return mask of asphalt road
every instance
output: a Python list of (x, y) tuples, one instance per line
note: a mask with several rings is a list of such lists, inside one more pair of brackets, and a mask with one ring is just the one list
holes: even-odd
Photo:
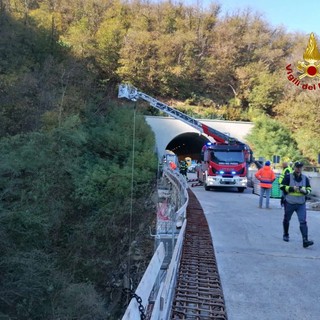
[(201, 185), (197, 187), (191, 187), (201, 204), (207, 219), (210, 229), (225, 299), (228, 320), (320, 320), (320, 211), (308, 211), (309, 239), (314, 240), (315, 244), (308, 248), (303, 248), (299, 225), (296, 213), (292, 218), (290, 228), (290, 242), (286, 243), (282, 239), (282, 226), (283, 210), (280, 206), (280, 199), (270, 199), (271, 209), (258, 209), (259, 196), (252, 194), (252, 189), (248, 189), (243, 193), (239, 193), (234, 189), (219, 191), (205, 191)]

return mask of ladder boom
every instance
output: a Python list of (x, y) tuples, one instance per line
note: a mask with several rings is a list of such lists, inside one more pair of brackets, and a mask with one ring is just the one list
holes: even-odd
[(230, 143), (241, 143), (236, 139), (235, 139), (202, 123), (187, 115), (182, 112), (175, 109), (155, 99), (146, 94), (139, 91), (134, 86), (127, 84), (120, 84), (119, 88), (118, 97), (121, 98), (126, 98), (132, 101), (137, 101), (138, 99), (142, 99), (150, 103), (150, 105), (159, 110), (189, 125), (203, 133), (214, 138), (217, 143), (229, 144)]

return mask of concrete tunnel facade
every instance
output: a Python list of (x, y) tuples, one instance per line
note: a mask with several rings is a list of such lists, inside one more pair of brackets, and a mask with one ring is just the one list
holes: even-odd
[[(165, 152), (165, 150), (171, 150), (181, 159), (182, 159), (188, 156), (196, 160), (200, 159), (200, 153), (202, 148), (205, 143), (210, 141), (208, 137), (189, 125), (179, 120), (169, 117), (149, 116), (145, 116), (146, 121), (149, 125), (155, 134), (156, 144), (156, 148), (159, 158), (161, 158)], [(199, 119), (200, 122), (219, 131), (227, 134), (245, 143), (245, 136), (250, 133), (254, 123), (249, 122), (231, 121), (217, 120)]]

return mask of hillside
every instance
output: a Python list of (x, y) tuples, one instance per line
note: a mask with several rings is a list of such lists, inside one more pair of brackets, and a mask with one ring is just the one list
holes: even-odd
[[(141, 90), (195, 117), (254, 121), (255, 127), (248, 141), (258, 157), (269, 157), (277, 153), (283, 159), (302, 159), (315, 164), (318, 158), (320, 135), (320, 99), (317, 91), (298, 89), (287, 77), (287, 66), (301, 60), (309, 39), (274, 28), (254, 12), (242, 11), (221, 19), (219, 5), (215, 4), (205, 11), (198, 7), (164, 2), (110, 0), (58, 1), (37, 0), (27, 1), (2, 1), (0, 8), (0, 218), (2, 259), (0, 265), (0, 317), (24, 319), (81, 319), (116, 319), (124, 309), (126, 297), (122, 292), (122, 282), (125, 275), (132, 275), (134, 284), (139, 281), (153, 248), (148, 229), (153, 219), (154, 205), (152, 200), (157, 168), (157, 157), (153, 154), (154, 138), (142, 115), (157, 113), (143, 104), (136, 109), (131, 105), (117, 99), (117, 85), (121, 82), (130, 82)], [(131, 266), (126, 260), (129, 252), (135, 259)]]

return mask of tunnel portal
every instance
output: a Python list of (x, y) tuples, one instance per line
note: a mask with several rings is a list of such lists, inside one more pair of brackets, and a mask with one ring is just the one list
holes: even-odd
[(178, 156), (179, 160), (183, 160), (185, 157), (189, 157), (193, 160), (200, 160), (200, 155), (203, 145), (210, 141), (209, 139), (199, 133), (190, 132), (184, 133), (177, 136), (170, 141), (165, 149), (174, 152)]

